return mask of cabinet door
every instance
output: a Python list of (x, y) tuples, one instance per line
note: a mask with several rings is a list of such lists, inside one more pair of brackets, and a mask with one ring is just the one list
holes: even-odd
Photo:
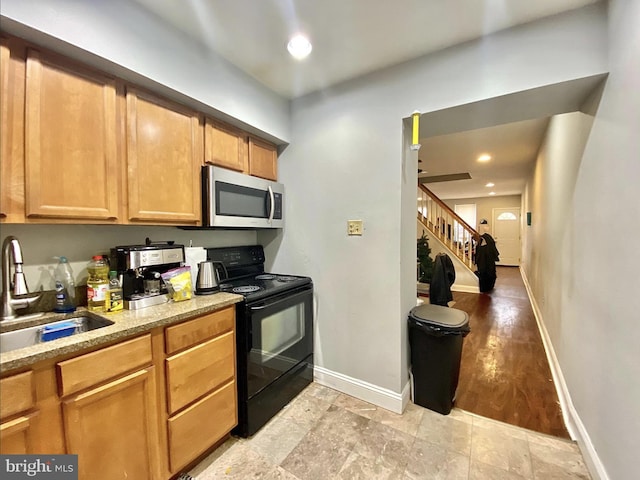
[(27, 55), (26, 108), (25, 127), (26, 207), (27, 218), (58, 218), (76, 220), (93, 220), (116, 222), (118, 215), (118, 182), (117, 133), (118, 128), (115, 80), (89, 70), (67, 64), (30, 49)]
[(249, 140), (249, 174), (255, 176), (276, 181), (277, 181), (277, 150), (275, 145), (250, 137)]
[(205, 128), (205, 162), (215, 165), (246, 173), (248, 160), (247, 155), (247, 135), (242, 131), (221, 123), (213, 121), (207, 118)]
[(149, 367), (99, 387), (77, 395), (63, 401), (63, 411), (65, 427), (67, 453), (78, 454), (79, 468), (79, 478), (112, 480), (117, 479), (151, 479), (158, 478), (159, 460), (157, 452), (158, 447), (156, 421), (158, 414), (155, 398), (155, 385), (153, 367)]
[(130, 88), (127, 93), (127, 152), (129, 221), (138, 221), (191, 225), (201, 223), (200, 171), (203, 156), (202, 147), (202, 129), (199, 123), (198, 114), (184, 107), (164, 101), (146, 93)]
[(35, 412), (30, 414), (21, 416), (11, 420), (0, 423), (0, 453), (4, 455), (9, 454), (31, 454), (38, 453), (33, 450), (32, 445), (33, 442), (32, 419), (36, 414)]
[(24, 222), (24, 82), (25, 77), (24, 56), (24, 47), (12, 39), (0, 38), (0, 190), (0, 220), (4, 222), (20, 223)]
[(33, 411), (36, 402), (35, 395), (34, 375), (32, 371), (29, 371), (0, 379), (0, 417), (2, 421), (0, 425), (0, 454), (25, 454), (34, 453), (33, 448), (34, 433), (33, 428), (33, 419), (38, 413)]

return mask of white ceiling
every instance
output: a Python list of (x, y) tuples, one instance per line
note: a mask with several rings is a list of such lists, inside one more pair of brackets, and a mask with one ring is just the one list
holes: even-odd
[[(287, 98), (294, 98), (332, 85), (494, 32), (597, 2), (596, 0), (263, 0), (134, 0), (143, 7), (154, 13), (168, 24), (213, 50), (275, 92)], [(469, 172), (473, 179), (426, 185), (443, 198), (466, 198), (486, 196), (490, 190), (483, 186), (489, 181), (495, 182), (496, 195), (521, 194), (527, 174), (531, 169), (548, 121), (547, 113), (538, 119), (515, 123), (497, 122), (503, 125), (487, 128), (465, 127), (465, 132), (434, 136), (424, 139), (421, 130), (420, 166), (430, 175)], [(296, 32), (308, 33), (313, 44), (311, 55), (302, 61), (294, 60), (286, 50), (287, 39)], [(475, 162), (478, 150), (491, 152), (494, 158), (489, 164), (479, 165)], [(531, 114), (518, 118), (532, 119)], [(506, 107), (497, 104), (499, 111)]]
[[(419, 152), (419, 167), (424, 171), (418, 175), (420, 180), (431, 176), (469, 172), (471, 179), (424, 184), (441, 199), (485, 197), (492, 191), (499, 195), (521, 194), (527, 177), (531, 171), (548, 124), (549, 118), (541, 118), (451, 134), (432, 137), (421, 140), (422, 145)], [(488, 162), (478, 162), (477, 157), (482, 153), (488, 153), (493, 158)], [(495, 183), (494, 187), (490, 188), (485, 186), (489, 182)]]
[[(160, 17), (169, 24), (214, 50), (244, 71), (283, 96), (293, 98), (381, 68), (396, 64), (500, 30), (598, 2), (595, 0), (270, 0), (135, 0), (140, 4)], [(309, 57), (301, 61), (294, 60), (286, 50), (287, 38), (299, 31), (306, 33), (312, 41), (313, 51)]]

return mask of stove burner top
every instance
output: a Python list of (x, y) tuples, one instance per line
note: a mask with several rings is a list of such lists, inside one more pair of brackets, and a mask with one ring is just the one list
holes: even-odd
[(232, 290), (233, 293), (237, 293), (239, 294), (250, 293), (255, 292), (261, 289), (259, 286), (251, 285), (246, 286), (234, 287)]
[(233, 287), (233, 285), (229, 283), (223, 283), (219, 285), (220, 290), (221, 289), (228, 289)]
[(283, 282), (289, 282), (296, 281), (297, 279), (297, 277), (291, 276), (278, 276), (277, 279), (278, 281)]
[(257, 280), (272, 280), (276, 278), (275, 275), (271, 274), (260, 274), (262, 275), (258, 275), (254, 278)]

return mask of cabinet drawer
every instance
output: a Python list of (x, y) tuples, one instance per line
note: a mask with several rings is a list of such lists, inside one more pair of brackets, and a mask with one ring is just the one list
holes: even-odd
[(234, 378), (235, 368), (235, 344), (233, 331), (222, 335), (167, 359), (166, 364), (168, 403), (169, 413), (171, 414), (214, 389), (223, 383)]
[(23, 373), (4, 378), (0, 380), (0, 418), (4, 418), (32, 408), (35, 404), (35, 391), (34, 380), (32, 371), (28, 371)]
[(169, 355), (181, 350), (192, 346), (223, 333), (233, 329), (235, 322), (235, 307), (229, 307), (222, 310), (211, 313), (183, 323), (166, 328), (165, 332), (166, 352)]
[(65, 361), (57, 364), (58, 371), (60, 394), (64, 396), (101, 383), (107, 380), (144, 366), (150, 365), (152, 361), (151, 336), (149, 334)]
[(168, 420), (170, 468), (173, 474), (182, 467), (193, 460), (229, 432), (237, 423), (236, 394), (236, 382), (232, 381)]

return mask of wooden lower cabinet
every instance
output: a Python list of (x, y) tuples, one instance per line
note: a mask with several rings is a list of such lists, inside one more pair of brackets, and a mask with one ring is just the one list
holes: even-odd
[(213, 390), (223, 383), (234, 378), (235, 368), (234, 354), (235, 346), (232, 331), (196, 346), (167, 360), (167, 387), (168, 409), (169, 413), (173, 413), (187, 405), (196, 399)]
[(80, 479), (112, 480), (123, 479), (166, 480), (174, 477), (224, 438), (237, 423), (237, 402), (235, 356), (235, 307), (231, 306), (165, 328), (159, 327), (148, 333), (87, 353), (50, 360), (33, 366), (31, 370), (0, 378), (0, 454), (77, 454)]
[(0, 381), (0, 454), (27, 454), (48, 453), (55, 454), (64, 453), (62, 422), (56, 388), (54, 367), (50, 364), (33, 370), (4, 377)]
[(30, 371), (4, 378), (0, 382), (0, 419), (0, 453), (5, 454), (27, 454), (33, 452), (33, 419), (37, 414), (33, 371)]
[(32, 413), (20, 416), (11, 420), (0, 423), (0, 452), (3, 454), (28, 454), (34, 452), (33, 445), (33, 423), (32, 418), (37, 415), (37, 411)]
[(223, 438), (237, 425), (237, 406), (235, 344), (235, 308), (233, 306), (165, 328), (165, 344), (166, 406), (169, 460), (170, 472), (175, 475)]
[(63, 411), (68, 453), (78, 454), (79, 470), (79, 478), (106, 479), (151, 479), (158, 478), (158, 460), (156, 452), (157, 438), (156, 426), (157, 410), (155, 402), (155, 380), (153, 367), (148, 367), (107, 384), (74, 396), (63, 401)]
[(168, 420), (169, 448), (170, 465), (172, 473), (177, 473), (179, 469), (191, 462), (204, 452), (225, 435), (237, 424), (236, 391), (235, 381), (231, 381), (212, 393), (211, 393)]

